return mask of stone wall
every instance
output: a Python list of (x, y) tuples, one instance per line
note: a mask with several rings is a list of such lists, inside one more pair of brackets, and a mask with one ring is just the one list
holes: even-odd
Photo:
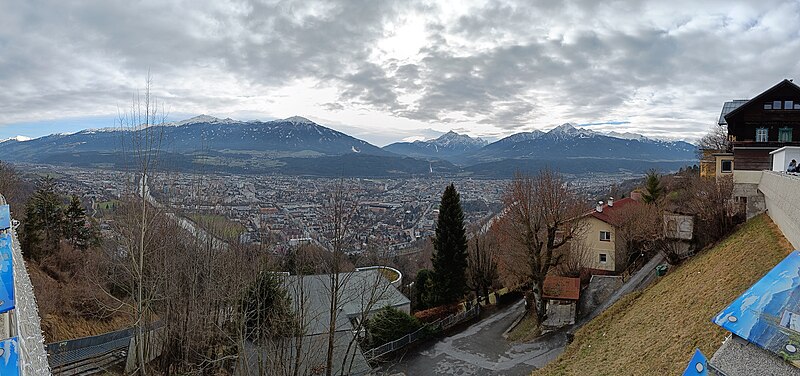
[(800, 176), (786, 174), (780, 172), (764, 171), (758, 187), (759, 191), (764, 194), (767, 212), (772, 219), (779, 227), (787, 239), (796, 249), (800, 249)]

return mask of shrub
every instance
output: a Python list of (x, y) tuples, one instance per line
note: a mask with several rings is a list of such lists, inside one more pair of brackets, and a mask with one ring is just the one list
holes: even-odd
[(371, 338), (371, 343), (373, 347), (387, 343), (400, 338), (421, 328), (422, 324), (417, 318), (395, 308), (387, 306), (381, 310), (373, 317), (368, 320), (367, 324), (367, 328)]
[(451, 305), (440, 306), (436, 307), (414, 313), (414, 317), (421, 321), (425, 323), (430, 323), (456, 313), (461, 309), (459, 304), (455, 304)]

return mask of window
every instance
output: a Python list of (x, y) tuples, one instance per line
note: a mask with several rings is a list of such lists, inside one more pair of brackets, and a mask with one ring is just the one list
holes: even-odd
[(793, 109), (798, 110), (800, 110), (800, 103), (795, 103)]
[(608, 231), (600, 231), (600, 241), (610, 241), (611, 239), (611, 233)]
[(766, 128), (757, 128), (756, 130), (756, 134), (755, 141), (758, 142), (767, 142), (768, 140), (768, 129)]
[(779, 131), (779, 136), (778, 138), (779, 142), (791, 142), (792, 140), (792, 128), (784, 127), (786, 128), (780, 128)]
[(721, 172), (724, 173), (728, 173), (732, 172), (733, 161), (731, 160), (725, 160), (721, 161)]
[(793, 109), (794, 107), (793, 101), (784, 101), (784, 107), (782, 108), (789, 110)]
[(772, 109), (777, 110), (781, 109), (782, 102), (780, 101), (773, 101)]
[(771, 110), (772, 108), (772, 104), (770, 103), (765, 103), (763, 107), (766, 110)]
[(599, 262), (603, 264), (607, 263), (607, 254), (603, 253), (602, 253), (600, 254), (599, 255)]

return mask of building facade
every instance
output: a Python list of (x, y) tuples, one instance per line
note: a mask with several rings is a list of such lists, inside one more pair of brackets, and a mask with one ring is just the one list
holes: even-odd
[(734, 162), (734, 171), (760, 171), (772, 169), (770, 152), (784, 146), (800, 146), (800, 88), (789, 79), (782, 81), (766, 91), (747, 101), (737, 101), (727, 102), (720, 117), (720, 123), (725, 124), (727, 128)]
[[(725, 102), (719, 118), (719, 125), (727, 127), (729, 150), (712, 151), (715, 174), (729, 165), (733, 172), (734, 185), (734, 197), (744, 210), (748, 219), (764, 211), (766, 207), (763, 194), (759, 192), (758, 187), (763, 171), (773, 169), (772, 152), (786, 146), (800, 146), (800, 88), (789, 79), (785, 79), (751, 99)], [(708, 165), (709, 160), (705, 158)], [(780, 168), (785, 171), (785, 167)]]
[(618, 231), (616, 222), (619, 218), (617, 213), (627, 206), (632, 205), (642, 205), (637, 201), (631, 198), (626, 198), (616, 201), (611, 198), (606, 202), (598, 204), (594, 210), (580, 218), (582, 229), (581, 234), (577, 236), (571, 241), (570, 248), (572, 252), (581, 252), (581, 263), (584, 268), (614, 272), (620, 272), (625, 263), (622, 259), (627, 253), (626, 242), (618, 236)]

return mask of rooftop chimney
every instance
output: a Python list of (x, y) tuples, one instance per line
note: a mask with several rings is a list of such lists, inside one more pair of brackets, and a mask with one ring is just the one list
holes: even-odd
[(614, 199), (613, 197), (609, 197), (607, 203), (607, 204), (609, 207), (613, 207)]
[(598, 205), (596, 207), (596, 211), (600, 213), (602, 213), (603, 209), (603, 201), (598, 201)]
[(637, 191), (634, 191), (632, 192), (630, 197), (635, 201), (640, 202), (642, 201), (642, 196), (641, 192)]

